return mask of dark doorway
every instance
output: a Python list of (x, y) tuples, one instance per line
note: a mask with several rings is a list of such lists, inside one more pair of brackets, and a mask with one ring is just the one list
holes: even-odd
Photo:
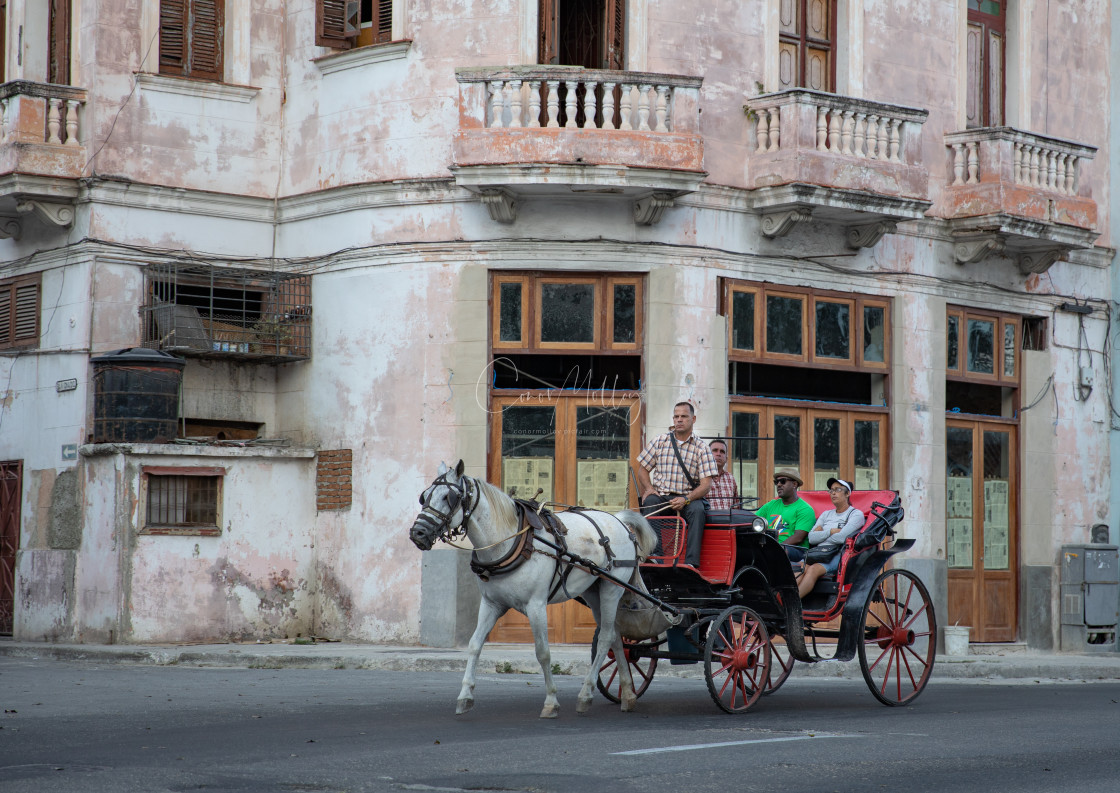
[(22, 486), (22, 461), (17, 461), (0, 462), (0, 635), (12, 635), (14, 624), (14, 580), (16, 556), (19, 544)]
[(625, 18), (625, 0), (540, 0), (539, 37), (539, 60), (541, 64), (578, 66), (594, 69), (623, 69)]

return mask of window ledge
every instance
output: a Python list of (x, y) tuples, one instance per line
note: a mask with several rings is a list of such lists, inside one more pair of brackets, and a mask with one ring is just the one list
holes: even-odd
[(209, 99), (216, 99), (233, 102), (248, 103), (260, 93), (261, 89), (257, 87), (236, 85), (149, 73), (136, 73), (137, 84), (147, 91), (192, 96)]
[(324, 75), (364, 66), (370, 64), (399, 59), (406, 57), (412, 42), (409, 38), (380, 44), (375, 44), (335, 53), (312, 59), (312, 61)]

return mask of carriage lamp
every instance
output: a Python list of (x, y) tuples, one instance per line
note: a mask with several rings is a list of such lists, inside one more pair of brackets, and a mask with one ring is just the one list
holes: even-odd
[(756, 516), (751, 523), (751, 530), (755, 532), (762, 532), (766, 529), (767, 523), (763, 517)]

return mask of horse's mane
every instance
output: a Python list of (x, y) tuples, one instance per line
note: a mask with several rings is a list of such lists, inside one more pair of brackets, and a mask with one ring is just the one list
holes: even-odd
[(502, 523), (508, 526), (516, 526), (518, 519), (513, 500), (499, 488), (481, 479), (475, 479), (480, 491), (486, 498), (490, 506), (495, 523)]

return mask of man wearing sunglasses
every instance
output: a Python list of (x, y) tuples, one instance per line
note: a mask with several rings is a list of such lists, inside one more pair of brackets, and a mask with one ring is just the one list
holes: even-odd
[(787, 553), (792, 561), (801, 561), (808, 546), (808, 535), (817, 519), (811, 506), (798, 496), (798, 488), (804, 484), (798, 474), (792, 470), (784, 469), (776, 472), (773, 479), (778, 497), (768, 502), (758, 509), (756, 514), (768, 520), (779, 516), (783, 525), (778, 537), (779, 541), (787, 546)]

